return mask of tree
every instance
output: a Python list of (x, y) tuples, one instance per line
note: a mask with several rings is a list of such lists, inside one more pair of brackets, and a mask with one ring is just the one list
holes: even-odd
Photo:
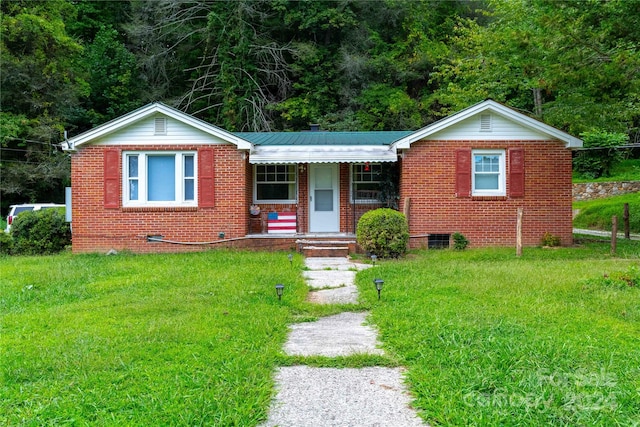
[(455, 37), (446, 55), (452, 58), (443, 62), (434, 78), (440, 87), (430, 99), (431, 105), (439, 107), (444, 115), (486, 98), (492, 98), (533, 115), (555, 126), (578, 135), (594, 126), (611, 132), (628, 131), (638, 126), (639, 112), (640, 57), (638, 53), (638, 16), (634, 11), (639, 2), (616, 1), (604, 2), (578, 1), (511, 1), (495, 0), (490, 2), (489, 23), (484, 26), (474, 19), (460, 20)]
[(87, 81), (90, 92), (84, 106), (86, 110), (86, 121), (95, 126), (129, 112), (138, 106), (141, 92), (135, 58), (118, 39), (118, 32), (110, 27), (102, 27), (96, 34), (92, 43), (88, 45), (82, 58), (82, 65), (86, 67)]
[(0, 49), (0, 59), (2, 63), (0, 105), (2, 123), (1, 129), (2, 156), (0, 182), (3, 209), (10, 203), (30, 201), (59, 201), (64, 198), (64, 186), (68, 181), (69, 159), (60, 152), (56, 145), (62, 140), (66, 117), (70, 116), (85, 93), (85, 84), (77, 68), (77, 60), (82, 52), (82, 46), (66, 33), (65, 21), (73, 19), (75, 11), (69, 2), (58, 0), (46, 1), (23, 1), (3, 2), (1, 6), (2, 15)]
[(583, 137), (585, 150), (579, 151), (573, 159), (573, 165), (574, 171), (586, 178), (594, 179), (611, 176), (612, 167), (618, 162), (623, 159), (623, 152), (620, 147), (628, 142), (629, 136), (623, 133), (612, 133), (600, 130), (593, 130), (580, 135), (582, 139)]
[(55, 117), (63, 117), (82, 95), (82, 79), (75, 67), (77, 59), (82, 52), (82, 46), (66, 33), (65, 20), (74, 14), (73, 8), (66, 2), (61, 0), (43, 1), (19, 1), (2, 3), (3, 18), (0, 27), (2, 38), (0, 42), (2, 66), (0, 101), (2, 111), (20, 114), (26, 114), (31, 118), (44, 115)]
[(271, 130), (274, 122), (271, 113), (273, 104), (285, 98), (290, 88), (289, 71), (285, 56), (291, 53), (291, 48), (274, 40), (262, 23), (269, 21), (274, 12), (267, 2), (247, 0), (230, 3), (213, 3), (208, 14), (207, 37), (199, 64), (190, 69), (193, 75), (191, 88), (184, 94), (179, 104), (188, 111), (192, 111), (230, 130), (260, 131)]
[(208, 12), (210, 2), (202, 0), (188, 2), (176, 0), (141, 0), (132, 3), (130, 13), (131, 19), (122, 25), (127, 35), (127, 47), (135, 55), (140, 79), (144, 86), (144, 92), (140, 96), (140, 103), (161, 100), (175, 106), (188, 90), (192, 74), (189, 70), (197, 65), (206, 41)]

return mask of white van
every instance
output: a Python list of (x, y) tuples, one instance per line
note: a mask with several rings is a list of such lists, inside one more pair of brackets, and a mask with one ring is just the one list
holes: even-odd
[(6, 227), (4, 231), (9, 233), (13, 221), (18, 214), (22, 212), (29, 211), (35, 211), (43, 209), (56, 208), (65, 208), (65, 204), (41, 203), (35, 204), (27, 204), (11, 205), (9, 211), (7, 218), (7, 223)]

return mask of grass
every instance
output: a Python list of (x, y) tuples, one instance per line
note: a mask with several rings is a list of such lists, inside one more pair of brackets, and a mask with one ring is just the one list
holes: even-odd
[[(581, 248), (527, 249), (519, 260), (507, 249), (418, 252), (400, 261), (381, 262), (356, 276), (363, 301), (358, 305), (315, 305), (304, 302), (307, 290), (302, 278), (303, 260), (297, 255), (291, 267), (285, 254), (224, 251), (163, 255), (62, 255), (46, 257), (0, 257), (0, 425), (221, 425), (253, 426), (264, 420), (274, 392), (272, 374), (277, 366), (300, 364), (338, 367), (405, 366), (417, 408), (431, 425), (537, 425), (549, 424), (594, 425), (634, 425), (640, 413), (640, 293), (637, 287), (612, 286), (606, 279), (640, 264), (640, 242), (619, 241), (617, 258), (610, 257), (608, 243), (589, 241)], [(336, 358), (286, 356), (282, 351), (289, 323), (309, 321), (346, 310), (370, 310), (390, 356), (355, 356)], [(386, 281), (380, 302), (371, 282), (374, 275)], [(282, 302), (275, 297), (275, 283), (286, 284)]]
[[(197, 254), (149, 255), (20, 257), (0, 258), (1, 367), (0, 406), (0, 425), (253, 425), (265, 417), (273, 387), (271, 375), (279, 359), (293, 311), (287, 305), (302, 302), (307, 291), (297, 268), (291, 268), (285, 256), (277, 253), (241, 253), (217, 251)], [(280, 302), (275, 295), (274, 283), (286, 283), (285, 296)]]
[(625, 203), (629, 203), (629, 227), (631, 233), (640, 233), (640, 193), (631, 193), (623, 195), (586, 201), (574, 202), (573, 207), (580, 210), (579, 214), (575, 217), (573, 223), (575, 228), (594, 229), (611, 231), (612, 225), (612, 216), (616, 215), (618, 218), (618, 231), (623, 232), (623, 207)]
[(611, 176), (598, 178), (599, 179), (584, 178), (575, 173), (574, 172), (573, 181), (574, 183), (597, 182), (631, 181), (640, 180), (640, 159), (626, 159), (615, 165), (613, 168)]
[[(408, 369), (407, 378), (415, 399), (415, 406), (430, 425), (638, 425), (640, 421), (640, 265), (640, 242), (624, 242), (626, 259), (610, 257), (606, 243), (591, 243), (584, 247), (551, 249), (527, 248), (522, 258), (515, 258), (513, 249), (488, 249), (459, 252), (434, 250), (418, 253), (405, 260), (384, 263), (358, 275), (358, 285), (366, 303), (372, 306), (372, 322), (378, 325), (383, 343)], [(603, 277), (635, 271), (635, 286), (610, 286)], [(374, 276), (384, 278), (385, 284), (380, 303), (371, 283)]]

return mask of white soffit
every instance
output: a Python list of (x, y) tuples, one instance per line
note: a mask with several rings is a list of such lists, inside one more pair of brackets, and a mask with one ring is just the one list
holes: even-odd
[(348, 163), (371, 162), (397, 162), (397, 152), (395, 147), (383, 146), (368, 146), (364, 145), (342, 146), (331, 146), (307, 145), (305, 146), (254, 146), (254, 150), (250, 154), (249, 161), (253, 164), (276, 164), (299, 163)]

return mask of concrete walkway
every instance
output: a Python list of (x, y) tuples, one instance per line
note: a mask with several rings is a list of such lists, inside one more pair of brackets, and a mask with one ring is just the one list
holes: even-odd
[[(573, 232), (575, 234), (590, 235), (594, 236), (598, 236), (611, 237), (611, 232), (609, 231), (594, 230), (584, 229), (575, 229), (574, 227)], [(636, 234), (630, 234), (630, 240), (640, 240), (640, 235)], [(618, 239), (625, 239), (624, 233), (618, 232), (616, 235)]]
[[(410, 406), (411, 399), (405, 387), (402, 368), (371, 367), (363, 368), (319, 368), (300, 365), (279, 368), (275, 376), (277, 392), (270, 409), (268, 420), (261, 426), (268, 427), (285, 427), (382, 426), (409, 427), (425, 425)], [(287, 355), (338, 357), (358, 354), (369, 355), (383, 355), (375, 327), (366, 323), (367, 313), (344, 312), (312, 322), (294, 324), (284, 348)], [(309, 258), (305, 261), (308, 270), (303, 273), (311, 289), (309, 301), (322, 304), (357, 304), (358, 292), (354, 283), (356, 271), (371, 266), (353, 263), (346, 258)]]

